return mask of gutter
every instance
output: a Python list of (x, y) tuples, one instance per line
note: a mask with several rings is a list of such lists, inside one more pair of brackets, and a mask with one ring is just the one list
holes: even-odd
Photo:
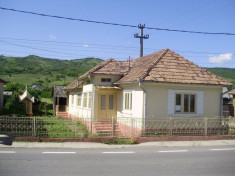
[(144, 96), (143, 109), (143, 122), (144, 126), (143, 129), (145, 132), (145, 125), (146, 115), (146, 111), (147, 97), (147, 91), (143, 88), (142, 83), (143, 81), (140, 77), (138, 80), (139, 86), (143, 91), (144, 92)]
[(91, 111), (91, 115), (90, 128), (91, 126), (90, 132), (92, 133), (93, 118), (94, 104), (94, 84), (92, 82), (91, 76), (91, 72), (89, 72), (88, 75), (88, 80), (89, 78), (91, 85), (92, 83), (92, 100)]

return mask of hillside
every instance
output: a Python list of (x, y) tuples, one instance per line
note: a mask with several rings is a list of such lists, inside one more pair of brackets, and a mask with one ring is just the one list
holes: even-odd
[[(12, 57), (0, 56), (0, 77), (2, 77), (8, 81), (31, 85), (33, 84), (42, 85), (45, 87), (50, 87), (55, 84), (60, 85), (66, 85), (73, 81), (77, 77), (81, 75), (99, 63), (104, 60), (96, 58), (88, 58), (73, 60), (63, 60), (44, 58), (36, 56), (31, 55), (26, 57)], [(223, 68), (204, 68), (211, 72), (231, 82), (235, 85), (235, 69)]]
[(72, 81), (77, 77), (81, 75), (94, 66), (101, 62), (103, 60), (96, 58), (88, 58), (73, 60), (63, 60), (44, 58), (36, 56), (31, 55), (26, 57), (12, 57), (0, 56), (0, 77), (3, 77), (6, 81), (17, 82), (30, 85), (35, 84), (42, 85), (46, 87), (49, 87), (55, 84), (61, 85), (70, 83)]
[(211, 72), (226, 80), (230, 81), (235, 87), (235, 69), (233, 68), (204, 68)]

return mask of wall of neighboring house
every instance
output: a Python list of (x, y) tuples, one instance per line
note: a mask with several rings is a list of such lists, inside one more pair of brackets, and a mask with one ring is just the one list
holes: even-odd
[(3, 95), (4, 89), (4, 85), (1, 81), (0, 83), (0, 110), (2, 110), (3, 106)]
[[(218, 86), (214, 86), (192, 85), (187, 85), (167, 84), (143, 84), (147, 92), (147, 103), (146, 116), (147, 118), (152, 116), (157, 118), (176, 117), (216, 117), (220, 116), (221, 106), (221, 99), (222, 87)], [(195, 109), (196, 109), (195, 113), (175, 113), (176, 104), (175, 103), (175, 97), (177, 93), (180, 94), (191, 94), (196, 95)]]

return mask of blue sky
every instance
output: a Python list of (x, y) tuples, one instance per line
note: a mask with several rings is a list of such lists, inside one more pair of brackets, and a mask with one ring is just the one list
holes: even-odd
[[(139, 33), (139, 28), (133, 28), (90, 23), (45, 17), (32, 15), (9, 11), (0, 10), (0, 55), (15, 56), (19, 56), (36, 55), (49, 58), (65, 59), (69, 60), (90, 57), (97, 57), (103, 59), (113, 58), (117, 60), (127, 60), (129, 56), (133, 59), (139, 57), (139, 40), (133, 37), (134, 33)], [(114, 23), (137, 25), (141, 23), (149, 27), (210, 32), (222, 32), (235, 33), (235, 0), (229, 0), (147, 0), (80, 0), (39, 0), (35, 1), (31, 0), (0, 0), (0, 6), (2, 7), (53, 15)], [(144, 40), (144, 56), (163, 49), (168, 48), (180, 54), (189, 60), (203, 67), (222, 67), (235, 68), (235, 36), (190, 34), (186, 33), (172, 32), (144, 29), (144, 34), (149, 34), (149, 39)]]

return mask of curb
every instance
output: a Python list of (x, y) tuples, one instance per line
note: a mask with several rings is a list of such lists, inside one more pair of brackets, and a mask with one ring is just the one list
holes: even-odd
[(195, 141), (222, 140), (226, 140), (235, 139), (235, 135), (225, 135), (221, 136), (178, 136), (158, 137), (146, 137), (126, 138), (114, 138), (110, 137), (104, 138), (40, 138), (40, 139), (32, 137), (19, 137), (15, 139), (19, 142), (88, 142), (97, 143), (112, 142), (117, 141), (122, 142), (126, 142), (132, 140), (134, 144), (135, 143), (138, 144), (147, 142), (151, 142), (172, 141)]

